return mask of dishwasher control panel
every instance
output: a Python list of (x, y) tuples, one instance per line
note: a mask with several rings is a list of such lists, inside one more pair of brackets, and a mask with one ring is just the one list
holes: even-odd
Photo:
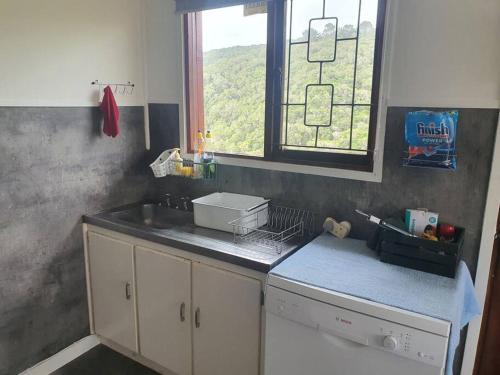
[(384, 316), (376, 317), (356, 312), (298, 295), (269, 285), (266, 294), (265, 307), (266, 311), (292, 321), (302, 324), (326, 334), (339, 337), (361, 345), (369, 346), (407, 358), (439, 367), (445, 366), (448, 343), (448, 338), (443, 336), (405, 326), (400, 324), (384, 320)]

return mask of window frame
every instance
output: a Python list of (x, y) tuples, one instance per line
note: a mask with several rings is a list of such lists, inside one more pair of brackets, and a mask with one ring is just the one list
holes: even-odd
[(184, 35), (185, 76), (184, 80), (186, 108), (186, 134), (187, 148), (191, 153), (194, 148), (198, 130), (204, 131), (204, 109), (203, 86), (203, 69), (202, 36), (202, 16), (198, 13), (189, 13), (184, 15), (183, 29)]
[[(282, 120), (282, 97), (284, 89), (284, 77), (282, 73), (286, 48), (286, 25), (287, 17), (286, 0), (276, 0), (268, 2), (267, 23), (266, 85), (265, 100), (264, 156), (256, 156), (222, 153), (215, 154), (223, 158), (247, 159), (252, 161), (271, 162), (275, 165), (284, 164), (299, 165), (332, 169), (350, 170), (361, 172), (375, 173), (375, 167), (377, 135), (380, 125), (380, 112), (382, 92), (381, 88), (382, 74), (382, 65), (386, 27), (387, 0), (378, 0), (378, 7), (374, 51), (374, 64), (372, 81), (371, 104), (367, 148), (367, 155), (351, 154), (344, 152), (332, 152), (285, 150), (281, 148)], [(204, 115), (202, 106), (194, 107), (201, 101), (203, 106), (203, 82), (201, 82), (201, 90), (196, 92), (196, 98), (192, 99), (193, 88), (199, 86), (193, 86), (193, 75), (202, 73), (203, 56), (202, 49), (201, 21), (195, 22), (197, 13), (184, 14), (184, 55), (186, 119), (186, 138), (187, 152), (192, 153), (197, 130), (204, 130), (204, 124), (199, 124)], [(195, 54), (193, 48), (199, 47), (196, 60), (192, 59)]]

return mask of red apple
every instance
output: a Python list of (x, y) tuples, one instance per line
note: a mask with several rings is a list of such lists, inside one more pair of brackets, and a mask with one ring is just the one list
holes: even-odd
[(453, 225), (447, 224), (440, 224), (439, 227), (439, 236), (448, 239), (450, 239), (454, 238), (455, 234), (455, 228)]

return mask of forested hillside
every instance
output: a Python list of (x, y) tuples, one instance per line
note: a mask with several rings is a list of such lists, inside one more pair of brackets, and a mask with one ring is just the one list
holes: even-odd
[[(240, 46), (208, 51), (204, 55), (205, 126), (213, 132), (217, 149), (226, 152), (263, 155), (266, 45), (254, 45), (252, 46)], [(353, 89), (356, 42), (352, 40), (338, 41), (335, 62), (324, 64), (322, 82), (334, 84), (333, 104), (351, 104), (353, 100)], [(355, 93), (354, 100), (355, 104), (369, 104), (370, 100), (374, 41), (375, 31), (370, 22), (363, 22), (360, 26)], [(291, 53), (289, 103), (304, 104), (306, 94), (306, 85), (318, 83), (319, 77), (319, 63), (307, 63), (307, 44), (297, 44), (292, 46)], [(320, 129), (318, 146), (349, 148), (351, 112), (351, 106), (333, 106), (332, 127)], [(303, 145), (314, 145), (316, 128), (304, 126), (304, 117), (305, 107), (301, 105), (289, 106), (287, 136), (288, 144)], [(314, 59), (322, 59), (332, 57), (334, 51), (332, 35), (335, 31), (334, 26), (328, 23), (322, 31), (311, 30), (311, 47), (310, 56)], [(369, 106), (355, 107), (353, 115), (352, 148), (357, 149), (366, 149), (369, 113)], [(328, 91), (317, 89), (309, 96), (308, 113), (308, 122), (323, 123), (328, 120)], [(356, 29), (351, 25), (346, 25), (338, 30), (338, 39), (350, 38), (356, 35)], [(287, 66), (285, 66), (285, 94), (284, 101), (286, 101)], [(305, 31), (302, 38), (295, 41), (308, 40)]]

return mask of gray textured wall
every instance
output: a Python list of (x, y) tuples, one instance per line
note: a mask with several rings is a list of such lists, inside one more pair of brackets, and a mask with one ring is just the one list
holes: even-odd
[(279, 203), (296, 207), (306, 207), (317, 213), (320, 219), (329, 216), (342, 220), (350, 220), (353, 224), (352, 236), (358, 238), (368, 238), (374, 228), (352, 212), (357, 208), (384, 217), (403, 213), (404, 208), (426, 207), (440, 213), (440, 220), (465, 227), (467, 231), (463, 257), (474, 275), (477, 261), (482, 222), (498, 116), (498, 110), (478, 109), (463, 109), (459, 111), (458, 148), (458, 170), (451, 171), (404, 167), (400, 166), (400, 160), (404, 147), (404, 117), (406, 112), (415, 108), (392, 107), (388, 112), (384, 159), (383, 182), (379, 183), (366, 182), (259, 169), (224, 166), (220, 168), (220, 179), (217, 186), (190, 182), (177, 177), (171, 177), (156, 180), (157, 192), (171, 192), (182, 194), (187, 193), (196, 196), (218, 189), (225, 191), (259, 195), (271, 198)]
[(55, 353), (89, 333), (81, 225), (81, 215), (141, 199), (148, 188), (149, 175), (145, 168), (143, 117), (143, 107), (121, 108), (121, 133), (116, 140), (100, 135), (99, 113), (96, 108), (16, 108), (0, 107), (0, 374), (15, 374)]
[(151, 103), (148, 105), (150, 128), (150, 155), (151, 162), (155, 160), (160, 153), (167, 149), (179, 147), (180, 132), (179, 131), (179, 104), (165, 104)]
[[(150, 171), (146, 169), (147, 161), (156, 155), (144, 153), (142, 108), (122, 108), (122, 133), (117, 140), (100, 136), (98, 110), (91, 108), (0, 108), (0, 374), (12, 374), (32, 365), (88, 334), (88, 325), (80, 218), (83, 213), (90, 213), (140, 199), (150, 190)], [(283, 204), (311, 208), (321, 218), (328, 215), (353, 221), (354, 227), (353, 236), (361, 238), (368, 236), (373, 229), (353, 215), (353, 208), (358, 207), (384, 217), (399, 212), (404, 208), (425, 206), (440, 212), (442, 219), (466, 227), (467, 233), (464, 257), (474, 274), (475, 269), (498, 111), (469, 109), (460, 111), (458, 138), (458, 170), (454, 172), (406, 168), (400, 167), (399, 161), (403, 148), (403, 121), (407, 108), (390, 108), (388, 116), (383, 184), (246, 168), (222, 167), (217, 186), (175, 178), (155, 179), (155, 193), (171, 192), (196, 196), (218, 189), (270, 197)], [(153, 107), (152, 136), (166, 140), (169, 146), (176, 143), (178, 135), (174, 130), (178, 123), (177, 106)]]

